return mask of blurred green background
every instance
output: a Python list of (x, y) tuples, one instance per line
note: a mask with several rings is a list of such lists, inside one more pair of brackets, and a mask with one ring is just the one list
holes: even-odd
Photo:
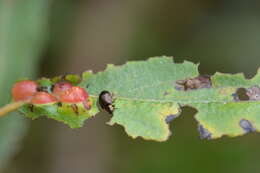
[[(96, 71), (104, 69), (107, 63), (122, 64), (127, 61), (145, 59), (152, 56), (168, 55), (175, 56), (176, 61), (180, 62), (186, 59), (200, 64), (199, 71), (204, 74), (213, 74), (217, 71), (229, 73), (244, 72), (247, 78), (253, 77), (260, 64), (260, 1), (256, 0), (247, 1), (243, 0), (126, 0), (122, 1), (110, 0), (0, 0), (0, 78), (1, 106), (10, 100), (9, 92), (13, 82), (19, 78), (28, 77), (35, 79), (40, 76), (49, 77), (66, 73), (79, 73), (89, 69)], [(108, 114), (100, 114), (85, 123), (84, 128), (72, 130), (63, 124), (44, 118), (33, 121), (28, 120), (16, 113), (0, 119), (0, 172), (7, 173), (28, 173), (32, 172), (43, 173), (143, 173), (173, 172), (184, 173), (197, 172), (204, 173), (233, 172), (242, 173), (246, 172), (255, 173), (260, 173), (259, 157), (260, 153), (259, 145), (260, 139), (260, 134), (250, 134), (242, 137), (232, 138), (225, 138), (210, 141), (198, 139), (197, 125), (193, 117), (196, 111), (190, 108), (184, 108), (182, 116), (171, 123), (172, 135), (169, 141), (162, 143), (129, 138), (120, 126), (111, 127), (105, 124), (110, 118)]]

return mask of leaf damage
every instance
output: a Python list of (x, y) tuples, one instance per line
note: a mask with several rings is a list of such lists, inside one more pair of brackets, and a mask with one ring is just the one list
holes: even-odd
[(247, 89), (243, 88), (238, 88), (235, 93), (232, 94), (232, 95), (234, 99), (234, 101), (248, 101), (249, 99), (249, 97), (247, 93)]
[(186, 91), (198, 89), (205, 88), (210, 88), (211, 86), (211, 80), (209, 75), (200, 75), (200, 76), (193, 78), (189, 78), (184, 80), (180, 80), (176, 81), (176, 89), (178, 90), (182, 90)]
[(205, 128), (200, 124), (198, 125), (198, 129), (200, 136), (201, 139), (206, 139), (210, 140), (211, 138), (211, 133)]
[(50, 105), (41, 105), (25, 106), (22, 110), (28, 117), (37, 118), (40, 114), (44, 114), (49, 117), (63, 122), (71, 127), (81, 127), (85, 119), (92, 117), (100, 111), (98, 107), (113, 115), (108, 123), (110, 125), (118, 124), (124, 127), (127, 134), (134, 138), (141, 137), (148, 140), (163, 141), (167, 140), (171, 133), (169, 129), (169, 124), (180, 115), (182, 105), (190, 106), (197, 110), (195, 118), (198, 123), (198, 129), (201, 139), (215, 139), (225, 135), (233, 137), (242, 135), (249, 132), (260, 131), (259, 105), (260, 95), (260, 75), (259, 71), (253, 79), (247, 79), (241, 74), (230, 74), (216, 73), (211, 76), (198, 74), (198, 65), (187, 61), (180, 63), (174, 63), (173, 58), (169, 57), (155, 57), (145, 61), (133, 61), (120, 66), (110, 65), (103, 71), (95, 74), (88, 72), (83, 73), (82, 77), (70, 75), (69, 77), (57, 77), (50, 80), (46, 79), (42, 80), (42, 86), (41, 90), (47, 92), (53, 92), (53, 83), (70, 79), (74, 85), (83, 87), (90, 93), (90, 105), (78, 104), (74, 105), (61, 103), (60, 102)]
[(169, 115), (167, 115), (165, 119), (165, 122), (168, 124), (176, 118), (179, 116), (172, 114)]
[(243, 130), (246, 132), (244, 133), (254, 132), (257, 130), (255, 129), (250, 121), (245, 119), (241, 119), (239, 123), (240, 127), (244, 129)]
[(246, 89), (246, 93), (249, 98), (249, 100), (255, 101), (259, 101), (260, 99), (260, 88), (257, 86), (253, 86), (251, 87)]
[(238, 88), (234, 94), (231, 96), (233, 96), (235, 101), (259, 101), (260, 99), (260, 88), (256, 85), (253, 86), (248, 88)]

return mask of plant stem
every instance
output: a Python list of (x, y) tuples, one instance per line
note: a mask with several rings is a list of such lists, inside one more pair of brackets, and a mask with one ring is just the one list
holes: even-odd
[(21, 101), (17, 102), (14, 102), (6, 105), (1, 108), (0, 109), (0, 117), (4, 116), (4, 115), (8, 114), (8, 113), (16, 110), (25, 104), (29, 102), (27, 101)]

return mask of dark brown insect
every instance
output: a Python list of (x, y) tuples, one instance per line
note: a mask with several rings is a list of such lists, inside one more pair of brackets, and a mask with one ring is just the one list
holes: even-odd
[(112, 114), (114, 110), (113, 100), (112, 95), (110, 92), (106, 91), (102, 91), (99, 96), (99, 103), (102, 109), (106, 110), (108, 113)]

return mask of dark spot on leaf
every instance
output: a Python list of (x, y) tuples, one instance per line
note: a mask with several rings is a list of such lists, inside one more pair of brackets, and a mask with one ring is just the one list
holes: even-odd
[(164, 94), (164, 96), (169, 95), (169, 92), (165, 91)]
[(237, 93), (232, 94), (233, 97), (235, 101), (245, 101), (249, 100), (249, 96), (247, 94), (247, 90), (244, 88), (238, 88), (236, 92)]
[(99, 105), (100, 105), (102, 109), (106, 110), (108, 113), (112, 114), (114, 110), (113, 99), (112, 94), (110, 92), (106, 91), (102, 91), (99, 96)]
[(245, 133), (253, 132), (257, 130), (255, 129), (250, 121), (245, 119), (241, 119), (239, 123), (240, 127), (244, 129), (243, 130), (245, 131)]
[(34, 112), (34, 105), (33, 104), (29, 104), (28, 107), (30, 111), (30, 112)]
[(211, 85), (211, 81), (210, 76), (206, 75), (202, 75), (194, 78), (189, 78), (184, 80), (180, 80), (176, 81), (176, 86), (174, 87), (178, 90), (185, 90), (183, 91), (192, 90), (204, 88), (210, 88), (212, 84)]
[(62, 107), (62, 104), (63, 103), (59, 102), (56, 104), (60, 107)]
[(170, 114), (172, 115), (168, 115), (165, 119), (165, 122), (168, 123), (169, 123), (174, 120), (177, 116), (178, 115)]
[(49, 87), (45, 86), (39, 86), (38, 88), (37, 86), (37, 91), (40, 92), (44, 92), (49, 93)]
[(78, 115), (79, 114), (78, 110), (78, 106), (76, 104), (72, 104), (71, 106), (74, 113), (76, 113)]
[(198, 129), (200, 134), (200, 138), (203, 139), (209, 139), (207, 140), (211, 139), (211, 133), (201, 125), (199, 123)]
[(256, 101), (260, 100), (260, 88), (257, 86), (253, 86), (250, 88), (246, 89), (246, 94), (249, 98), (249, 100), (253, 100)]
[(50, 89), (52, 93), (54, 90), (55, 85), (53, 84)]

